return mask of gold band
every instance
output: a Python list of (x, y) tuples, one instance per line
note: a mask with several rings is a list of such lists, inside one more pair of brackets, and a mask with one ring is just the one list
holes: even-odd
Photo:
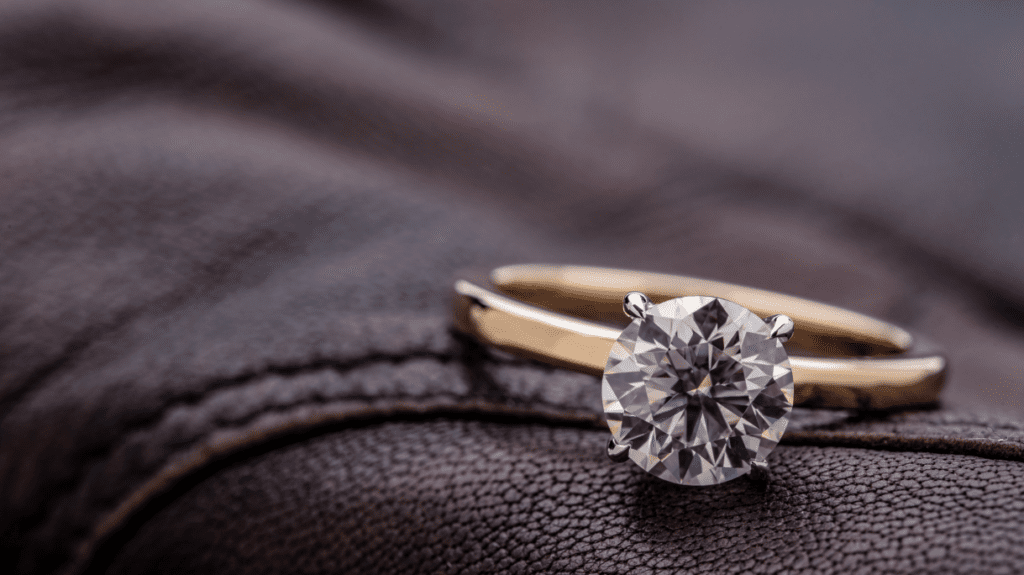
[(642, 291), (655, 303), (686, 295), (706, 295), (730, 300), (763, 317), (781, 312), (793, 318), (797, 329), (787, 346), (795, 387), (795, 404), (818, 407), (866, 409), (891, 409), (936, 403), (946, 375), (945, 357), (927, 349), (908, 332), (892, 324), (837, 307), (764, 290), (682, 276), (593, 267), (534, 265), (514, 265), (494, 269), (485, 280), (461, 279), (455, 283), (455, 328), (507, 352), (598, 376), (603, 372), (611, 348), (622, 330), (606, 324), (623, 324), (622, 298), (629, 291)]

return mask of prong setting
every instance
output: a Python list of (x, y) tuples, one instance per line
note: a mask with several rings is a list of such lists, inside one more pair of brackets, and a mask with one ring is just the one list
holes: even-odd
[(653, 305), (649, 298), (641, 292), (634, 291), (626, 294), (623, 300), (623, 310), (631, 319), (642, 319), (646, 314), (648, 309)]
[(629, 459), (629, 447), (626, 445), (619, 444), (615, 442), (614, 438), (610, 438), (608, 443), (607, 450), (608, 456), (613, 462), (620, 463)]
[(782, 314), (777, 314), (764, 319), (768, 325), (770, 330), (770, 337), (784, 343), (790, 340), (794, 333), (795, 325), (793, 321), (789, 316)]
[(767, 482), (769, 478), (769, 467), (765, 461), (755, 461), (757, 460), (751, 462), (750, 476), (754, 481), (761, 482)]

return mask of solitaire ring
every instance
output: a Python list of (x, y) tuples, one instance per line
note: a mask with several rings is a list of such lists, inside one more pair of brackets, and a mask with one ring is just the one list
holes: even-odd
[(513, 265), (495, 269), (487, 277), (458, 279), (454, 286), (454, 324), (457, 330), (510, 353), (602, 377), (600, 392), (611, 436), (607, 452), (614, 461), (630, 460), (658, 478), (685, 485), (717, 485), (752, 472), (762, 475), (767, 471), (766, 458), (782, 438), (793, 406), (871, 410), (892, 410), (934, 404), (945, 380), (946, 359), (900, 327), (849, 310), (765, 290), (683, 276), (594, 267), (535, 265)]

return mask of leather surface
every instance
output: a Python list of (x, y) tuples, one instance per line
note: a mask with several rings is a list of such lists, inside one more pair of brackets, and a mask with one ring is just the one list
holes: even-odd
[[(52, 3), (34, 1), (0, 5), (0, 562), (24, 573), (169, 571), (274, 572), (930, 571), (1020, 572), (1024, 399), (1020, 368), (1024, 339), (1019, 180), (1019, 86), (1008, 79), (1024, 20), (1016, 7), (840, 6), (826, 10), (789, 3), (764, 13), (723, 8), (593, 8), (449, 2), (430, 7), (398, 2)], [(596, 380), (488, 352), (448, 330), (448, 285), (457, 269), (530, 261), (601, 264), (701, 275), (805, 296), (880, 316), (926, 334), (948, 350), (952, 371), (941, 407), (909, 414), (799, 411), (776, 455), (767, 485), (744, 480), (709, 489), (678, 489), (606, 460)]]
[(634, 466), (610, 466), (602, 453), (607, 433), (538, 423), (435, 420), (376, 424), (324, 435), (228, 466), (163, 509), (132, 538), (110, 571), (121, 573), (241, 572), (272, 573), (287, 564), (292, 572), (591, 573), (696, 572), (721, 573), (930, 572), (1014, 572), (1024, 559), (1024, 536), (1019, 525), (1024, 503), (1021, 463), (948, 454), (904, 453), (855, 448), (782, 446), (769, 457), (774, 473), (766, 486), (745, 479), (713, 488), (684, 490), (646, 475)]

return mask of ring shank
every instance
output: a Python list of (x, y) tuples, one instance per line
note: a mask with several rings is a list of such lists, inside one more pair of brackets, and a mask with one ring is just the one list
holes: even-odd
[(890, 409), (935, 403), (944, 382), (947, 362), (941, 355), (930, 353), (906, 331), (894, 325), (844, 309), (770, 291), (688, 277), (617, 269), (573, 266), (519, 265), (496, 268), (484, 282), (461, 278), (455, 284), (455, 326), (459, 330), (511, 353), (591, 374), (602, 374), (610, 349), (622, 330), (599, 323), (626, 319), (622, 311), (622, 296), (629, 291), (644, 291), (655, 303), (684, 295), (709, 295), (733, 301), (762, 316), (785, 312), (796, 322), (796, 333), (787, 348), (816, 355), (790, 355), (797, 405), (862, 409)]

